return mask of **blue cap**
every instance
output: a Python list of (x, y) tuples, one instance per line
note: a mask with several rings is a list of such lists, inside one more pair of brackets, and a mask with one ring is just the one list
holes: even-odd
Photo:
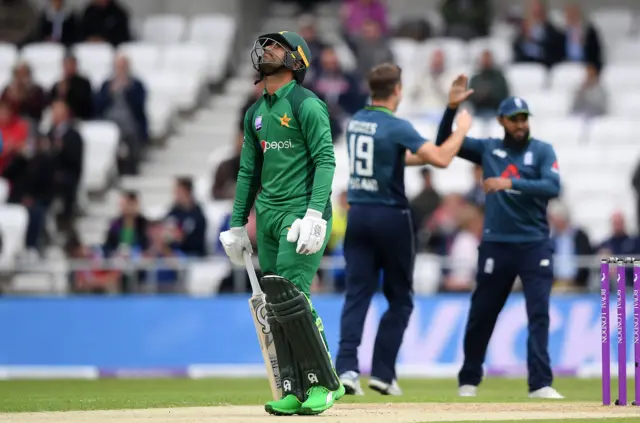
[(505, 99), (500, 103), (498, 110), (498, 116), (502, 116), (511, 117), (518, 114), (522, 114), (531, 115), (528, 105), (522, 98), (513, 96)]

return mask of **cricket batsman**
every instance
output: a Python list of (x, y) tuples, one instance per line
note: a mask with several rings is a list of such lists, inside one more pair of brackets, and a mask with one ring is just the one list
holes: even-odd
[(332, 222), (331, 188), (335, 167), (335, 159), (327, 107), (316, 95), (301, 86), (312, 58), (306, 41), (297, 33), (284, 31), (262, 35), (256, 40), (251, 55), (253, 64), (265, 84), (264, 94), (247, 111), (244, 121), (244, 140), (230, 229), (220, 234), (220, 240), (231, 261), (238, 266), (243, 265), (243, 250), (253, 251), (245, 226), (255, 200), (259, 265), (265, 275), (260, 282), (266, 297), (267, 320), (271, 329), (278, 359), (283, 392), (282, 399), (265, 403), (265, 410), (273, 415), (319, 414), (331, 407), (345, 393), (332, 364), (324, 334), (322, 322), (309, 299), (311, 283), (318, 269), (327, 244)]
[[(464, 362), (458, 376), (459, 396), (474, 397), (483, 376), (483, 365), (488, 345), (498, 317), (518, 276), (522, 282), (528, 318), (527, 358), (529, 398), (558, 399), (564, 398), (552, 386), (553, 378), (548, 348), (549, 328), (549, 303), (553, 280), (553, 247), (550, 239), (547, 210), (549, 200), (560, 195), (561, 185), (556, 155), (551, 145), (530, 135), (529, 119), (530, 111), (525, 99), (510, 96), (502, 101), (497, 111), (498, 121), (504, 129), (504, 137), (500, 139), (480, 139), (466, 137), (458, 153), (459, 157), (482, 166), (486, 198), (483, 237), (479, 247), (476, 287), (472, 295), (463, 344)], [(454, 81), (449, 94), (449, 104), (441, 121), (436, 142), (440, 145), (451, 133), (453, 120), (459, 105), (473, 92), (467, 89), (467, 77)]]

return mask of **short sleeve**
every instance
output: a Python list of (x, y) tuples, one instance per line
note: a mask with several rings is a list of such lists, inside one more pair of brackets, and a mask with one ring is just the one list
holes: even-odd
[(427, 142), (423, 136), (419, 134), (412, 124), (405, 120), (398, 120), (395, 129), (394, 134), (392, 135), (396, 142), (415, 154), (419, 150), (421, 146)]

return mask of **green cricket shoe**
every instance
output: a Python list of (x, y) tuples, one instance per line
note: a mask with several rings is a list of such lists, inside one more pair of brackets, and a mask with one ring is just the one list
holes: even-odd
[(279, 400), (270, 401), (265, 404), (265, 411), (270, 414), (279, 416), (292, 415), (298, 413), (301, 408), (302, 404), (295, 395), (289, 394)]
[(334, 391), (334, 399), (335, 401), (339, 400), (345, 395), (346, 391), (346, 390), (343, 384), (341, 382), (338, 390)]
[(307, 392), (307, 399), (301, 406), (297, 414), (306, 415), (317, 415), (332, 407), (336, 399), (336, 394), (339, 390), (334, 392), (322, 386), (312, 386)]

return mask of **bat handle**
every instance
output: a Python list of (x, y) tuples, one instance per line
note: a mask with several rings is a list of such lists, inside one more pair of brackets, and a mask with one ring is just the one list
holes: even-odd
[(252, 260), (251, 255), (247, 250), (243, 250), (243, 257), (244, 261), (250, 281), (251, 286), (253, 295), (258, 295), (263, 294), (256, 275)]

